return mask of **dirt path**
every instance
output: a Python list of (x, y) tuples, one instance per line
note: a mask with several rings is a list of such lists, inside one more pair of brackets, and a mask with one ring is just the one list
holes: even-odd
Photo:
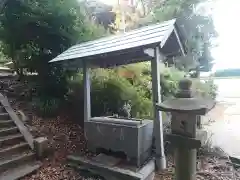
[(224, 151), (231, 156), (235, 157), (240, 158), (240, 102), (236, 100), (236, 103), (228, 104), (221, 114), (221, 115), (216, 118), (216, 121), (205, 126), (206, 129), (211, 133), (211, 137), (212, 145), (220, 148)]

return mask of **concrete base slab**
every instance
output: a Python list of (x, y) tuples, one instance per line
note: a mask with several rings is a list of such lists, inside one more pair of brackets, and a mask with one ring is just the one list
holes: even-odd
[(31, 162), (26, 164), (4, 172), (0, 175), (0, 179), (3, 180), (14, 180), (22, 178), (27, 175), (31, 174), (32, 173), (41, 167), (42, 164), (39, 162)]
[(69, 162), (69, 166), (76, 168), (79, 170), (88, 171), (92, 174), (95, 175), (99, 176), (106, 180), (153, 180), (155, 175), (155, 162), (153, 159), (148, 161), (143, 167), (139, 168), (138, 168), (124, 164), (121, 159), (116, 158), (112, 157), (102, 154), (101, 154), (96, 157), (90, 159), (72, 155), (68, 157)]

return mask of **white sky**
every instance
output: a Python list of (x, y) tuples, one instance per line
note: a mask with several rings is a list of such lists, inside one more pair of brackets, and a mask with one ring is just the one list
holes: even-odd
[(239, 52), (240, 51), (239, 47), (240, 37), (240, 23), (238, 18), (240, 14), (239, 8), (240, 6), (240, 0), (218, 0), (215, 6), (214, 12), (213, 15), (215, 25), (217, 30), (219, 34), (218, 43), (219, 41), (219, 47), (215, 48), (212, 52), (215, 59), (216, 63), (213, 70), (215, 69), (236, 68), (240, 68), (240, 61), (237, 52)]
[[(216, 29), (219, 34), (217, 41), (219, 43), (217, 47), (212, 50), (212, 54), (215, 59), (215, 64), (213, 68), (213, 72), (217, 69), (234, 68), (240, 68), (240, 58), (239, 60), (237, 54), (238, 50), (240, 52), (239, 44), (240, 40), (240, 22), (238, 18), (240, 15), (240, 9), (239, 11), (240, 4), (240, 0), (216, 0), (216, 3), (213, 8), (214, 8), (213, 13), (213, 18)], [(100, 0), (103, 2), (107, 4), (113, 5), (113, 4), (117, 3), (117, 0)]]

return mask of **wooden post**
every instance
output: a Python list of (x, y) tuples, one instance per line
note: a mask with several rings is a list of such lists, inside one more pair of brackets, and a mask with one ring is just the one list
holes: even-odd
[(197, 149), (190, 149), (187, 147), (180, 147), (175, 150), (175, 162), (176, 166), (175, 173), (175, 179), (178, 180), (196, 180), (196, 165), (197, 153)]
[(184, 48), (179, 36), (178, 32), (177, 32), (176, 28), (174, 28), (174, 32), (176, 36), (180, 49), (183, 56), (186, 56)]
[(85, 60), (83, 63), (83, 72), (84, 94), (84, 120), (85, 122), (89, 121), (89, 120), (91, 117), (91, 102), (90, 93), (91, 89), (90, 84), (90, 69), (87, 64)]
[(162, 57), (160, 53), (160, 48), (158, 47), (156, 47), (154, 52), (155, 56), (155, 57), (151, 62), (152, 82), (153, 105), (154, 113), (154, 140), (156, 151), (156, 166), (157, 170), (162, 170), (166, 168), (166, 160), (164, 152), (163, 130), (162, 118), (162, 114), (160, 110), (159, 112), (156, 107), (156, 104), (161, 102), (161, 97), (160, 78), (160, 62)]

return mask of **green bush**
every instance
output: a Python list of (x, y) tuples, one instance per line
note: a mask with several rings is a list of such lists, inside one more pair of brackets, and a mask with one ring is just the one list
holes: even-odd
[[(163, 99), (167, 99), (167, 98), (175, 96), (178, 90), (178, 85), (179, 81), (183, 79), (186, 74), (186, 73), (177, 69), (173, 67), (168, 68), (164, 67), (163, 67), (161, 71), (161, 92), (163, 96)], [(209, 97), (213, 99), (217, 98), (216, 97), (217, 91), (217, 86), (214, 84), (213, 79), (209, 78), (211, 79), (205, 81), (198, 79), (191, 79), (192, 81), (192, 90), (196, 96), (201, 97)]]
[[(131, 116), (138, 118), (150, 118), (152, 115), (152, 107), (151, 100), (143, 95), (146, 93), (133, 85), (124, 77), (120, 77), (117, 73), (112, 70), (101, 70), (99, 69), (92, 71), (91, 88), (91, 107), (92, 113), (91, 111), (92, 116), (98, 116), (118, 114), (123, 106), (127, 103), (131, 105)], [(70, 82), (70, 87), (68, 95), (68, 102), (69, 106), (74, 107), (78, 107), (78, 113), (81, 108), (83, 111), (83, 103), (84, 99), (83, 94), (83, 85), (82, 76), (80, 73), (75, 79)]]
[(34, 98), (32, 105), (37, 114), (38, 115), (42, 117), (52, 117), (56, 116), (60, 107), (61, 101), (59, 99), (53, 98), (36, 98), (35, 100)]
[(163, 100), (168, 98), (170, 97), (174, 97), (178, 91), (178, 84), (180, 80), (184, 78), (185, 73), (184, 72), (177, 69), (173, 67), (168, 68), (164, 67), (162, 67), (161, 70), (162, 71), (161, 76), (161, 82), (160, 80), (161, 86), (161, 91), (163, 98)]
[[(131, 79), (127, 77), (123, 77), (119, 75), (119, 69), (110, 70), (100, 69), (96, 69), (92, 70), (91, 75), (91, 112), (92, 116), (104, 116), (108, 115), (119, 114), (119, 112), (126, 103), (131, 105), (131, 116), (135, 118), (148, 118), (152, 119), (153, 115), (152, 99), (151, 86), (151, 77), (149, 72), (144, 66), (143, 71), (138, 69), (136, 71), (134, 68), (141, 68), (141, 66), (137, 66), (135, 67), (131, 67), (131, 72), (133, 71), (139, 73)], [(84, 100), (83, 81), (82, 74), (80, 73), (73, 79), (75, 80), (70, 80), (69, 92), (67, 96), (68, 107), (72, 112), (76, 119), (82, 119), (83, 117), (84, 109), (83, 104)], [(169, 68), (163, 67), (161, 70), (161, 90), (163, 98), (164, 99), (175, 96), (178, 90), (178, 84), (180, 80), (184, 78), (185, 73), (174, 68)], [(197, 92), (200, 96), (206, 96), (208, 95), (214, 98), (216, 93), (216, 88), (212, 81), (202, 82), (197, 79), (193, 79), (193, 90)]]
[(218, 88), (216, 84), (214, 84), (214, 80), (212, 79), (210, 79), (206, 81), (205, 84), (208, 88), (208, 92), (207, 90), (209, 96), (213, 99), (216, 99), (217, 93)]
[(192, 79), (193, 85), (192, 85), (194, 93), (195, 91), (196, 96), (204, 97), (206, 98), (211, 97), (209, 98), (215, 99), (217, 94), (217, 86), (215, 85), (213, 80), (211, 79), (205, 81), (198, 79)]

